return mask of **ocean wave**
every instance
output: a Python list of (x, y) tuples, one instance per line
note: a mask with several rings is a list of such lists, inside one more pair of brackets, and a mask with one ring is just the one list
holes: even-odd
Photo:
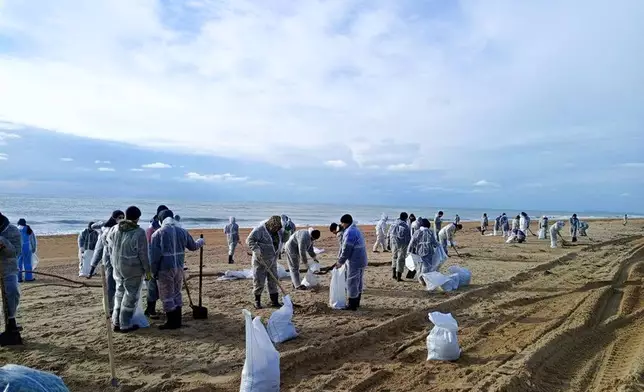
[(187, 222), (194, 223), (202, 224), (213, 223), (228, 223), (230, 219), (226, 218), (197, 218), (185, 217), (181, 216), (181, 222), (184, 223), (189, 223)]

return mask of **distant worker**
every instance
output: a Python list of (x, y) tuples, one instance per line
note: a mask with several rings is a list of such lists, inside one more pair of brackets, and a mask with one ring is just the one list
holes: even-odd
[(587, 231), (589, 227), (589, 225), (587, 222), (583, 221), (582, 220), (579, 224), (579, 235), (582, 236), (587, 237)]
[(411, 230), (411, 234), (413, 237), (413, 234), (421, 228), (421, 221), (423, 218), (419, 216), (410, 226)]
[(514, 234), (515, 230), (519, 230), (521, 221), (520, 219), (520, 215), (518, 215), (513, 219), (512, 223), (512, 227), (511, 229)]
[(23, 282), (23, 270), (24, 272), (24, 281), (30, 282), (35, 280), (32, 273), (32, 266), (33, 256), (37, 250), (37, 243), (35, 234), (29, 225), (28, 226), (25, 219), (20, 219), (18, 222), (18, 229), (20, 230), (22, 242), (22, 249), (18, 259), (20, 272), (18, 276), (19, 282)]
[(560, 231), (565, 225), (566, 224), (562, 221), (557, 221), (551, 226), (549, 230), (551, 239), (551, 248), (557, 248), (557, 241), (558, 237), (561, 237)]
[(291, 278), (294, 288), (298, 290), (307, 290), (308, 288), (301, 283), (299, 269), (302, 262), (308, 269), (308, 263), (307, 254), (311, 257), (313, 261), (317, 263), (317, 256), (314, 250), (313, 242), (320, 238), (321, 232), (312, 228), (296, 231), (286, 243), (285, 248)]
[(445, 253), (448, 253), (448, 246), (455, 246), (454, 238), (456, 231), (462, 230), (462, 224), (457, 225), (453, 223), (450, 223), (441, 230), (438, 235), (438, 241), (445, 251)]
[(547, 216), (544, 215), (540, 221), (539, 224), (539, 239), (547, 239), (548, 237), (548, 225), (549, 221)]
[(623, 225), (626, 226), (628, 222), (628, 215), (626, 214), (625, 213), (624, 218)]
[(339, 257), (335, 267), (340, 269), (343, 265), (347, 266), (346, 274), (347, 288), (348, 304), (345, 310), (349, 310), (356, 311), (360, 307), (361, 297), (363, 291), (364, 275), (364, 271), (368, 263), (365, 241), (363, 235), (359, 229), (355, 224), (351, 215), (347, 214), (341, 217), (341, 225), (344, 232), (342, 245)]
[(282, 213), (281, 218), (281, 222), (282, 228), (281, 232), (282, 238), (282, 243), (280, 244), (280, 248), (278, 252), (278, 259), (281, 259), (281, 257), (284, 252), (284, 245), (288, 240), (292, 234), (294, 234), (296, 230), (296, 226), (288, 216)]
[(570, 229), (570, 233), (572, 242), (577, 242), (577, 238), (579, 230), (579, 222), (580, 222), (577, 216), (577, 214), (573, 214), (569, 221), (571, 226)]
[(411, 240), (411, 232), (407, 222), (408, 216), (406, 212), (402, 212), (400, 215), (398, 220), (390, 227), (388, 235), (392, 250), (392, 278), (400, 282), (402, 281), (402, 276), (405, 266), (405, 258), (407, 254), (408, 247)]
[(241, 243), (239, 235), (239, 227), (236, 222), (236, 218), (231, 216), (229, 219), (229, 224), (225, 226), (224, 230), (224, 234), (226, 235), (228, 247), (228, 263), (233, 265), (234, 261), (234, 256), (235, 250), (237, 245)]
[(431, 272), (435, 270), (432, 265), (433, 257), (435, 249), (438, 245), (434, 234), (430, 228), (430, 223), (428, 219), (423, 218), (421, 220), (421, 228), (416, 232), (414, 234), (411, 240), (408, 251), (411, 254), (419, 255), (422, 261), (415, 266), (416, 271), (416, 275), (422, 284), (422, 274)]
[[(487, 213), (484, 213), (481, 219), (481, 229), (480, 227), (481, 235), (483, 235), (488, 230), (489, 222), (488, 218)], [(496, 229), (495, 230), (496, 232)]]
[(521, 212), (520, 217), (519, 226), (519, 230), (523, 232), (525, 238), (526, 237), (527, 237), (528, 232), (530, 229), (530, 221), (531, 221), (529, 217), (526, 212)]
[(442, 218), (444, 214), (443, 211), (437, 211), (439, 212), (435, 215), (434, 222), (434, 231), (437, 236), (440, 231), (442, 227)]
[[(409, 214), (408, 221), (407, 223), (411, 230), (412, 225), (416, 222), (417, 222), (417, 219), (415, 215), (413, 214)], [(413, 232), (412, 233), (413, 235)]]
[(460, 225), (461, 219), (460, 217), (457, 213), (455, 216), (454, 223), (458, 225), (459, 223)]
[(373, 252), (378, 253), (379, 251), (379, 247), (382, 247), (383, 252), (387, 252), (387, 228), (388, 216), (384, 213), (383, 213), (380, 220), (377, 223), (375, 227), (376, 233), (376, 241), (373, 247)]
[(495, 218), (494, 231), (493, 235), (496, 236), (497, 236), (497, 232), (501, 232), (502, 230), (502, 225), (501, 223), (502, 215), (500, 215)]
[[(278, 285), (274, 279), (278, 279), (277, 264), (278, 253), (282, 243), (283, 233), (282, 222), (284, 221), (280, 216), (276, 215), (271, 217), (252, 230), (247, 238), (246, 243), (253, 254), (252, 258), (253, 280), (253, 290), (255, 301), (255, 308), (262, 309), (261, 298), (265, 285), (267, 285), (272, 307), (278, 308), (282, 306), (279, 301)], [(269, 273), (272, 273), (272, 277), (268, 277)]]
[(510, 234), (510, 224), (509, 219), (506, 214), (507, 213), (503, 213), (501, 217), (501, 225), (504, 237), (508, 237)]
[(91, 263), (98, 240), (100, 234), (99, 231), (92, 228), (95, 222), (89, 222), (88, 227), (83, 230), (78, 236), (79, 258), (79, 277), (88, 277), (91, 267)]

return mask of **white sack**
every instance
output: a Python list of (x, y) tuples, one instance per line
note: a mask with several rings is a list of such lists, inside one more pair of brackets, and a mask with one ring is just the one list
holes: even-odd
[(541, 228), (538, 233), (538, 239), (546, 239), (546, 228)]
[(458, 287), (459, 278), (457, 274), (449, 275), (445, 275), (439, 272), (430, 272), (422, 275), (423, 279), (425, 282), (427, 291), (432, 291), (440, 289), (446, 292), (456, 290)]
[(329, 304), (331, 308), (336, 309), (344, 309), (346, 306), (346, 283), (345, 276), (346, 266), (343, 265), (341, 268), (335, 268), (331, 270), (331, 279), (329, 295)]
[(471, 272), (467, 269), (459, 266), (453, 265), (448, 268), (448, 272), (451, 274), (457, 274), (459, 278), (459, 287), (463, 287), (469, 285), (471, 281)]
[(94, 254), (94, 250), (87, 250), (82, 254), (80, 266), (79, 277), (85, 277), (89, 276), (91, 268), (91, 261)]
[(405, 265), (409, 271), (415, 271), (417, 263), (421, 263), (422, 259), (421, 256), (414, 254), (410, 254), (406, 257), (405, 261)]
[(325, 249), (322, 249), (314, 247), (314, 253), (317, 255), (324, 253), (325, 253)]
[(311, 288), (318, 287), (319, 285), (319, 277), (317, 276), (309, 269), (306, 274), (305, 278), (302, 281), (302, 285), (307, 286), (305, 287)]
[(31, 270), (34, 271), (35, 271), (39, 263), (39, 258), (36, 253), (33, 253), (32, 256), (32, 265)]
[(427, 345), (428, 355), (427, 360), (435, 360), (452, 361), (457, 360), (460, 356), (460, 349), (457, 338), (458, 326), (457, 322), (450, 313), (431, 312), (428, 316), (430, 321), (435, 325), (429, 333), (426, 341)]
[(246, 355), (241, 377), (240, 392), (278, 392), (280, 388), (280, 358), (259, 316), (253, 320), (250, 312), (244, 309), (243, 313), (245, 317)]
[(292, 322), (293, 312), (293, 305), (289, 295), (288, 295), (283, 298), (283, 306), (278, 310), (272, 313), (270, 317), (266, 328), (272, 342), (276, 343), (281, 343), (293, 339), (298, 336), (296, 329)]
[(317, 272), (319, 272), (321, 269), (321, 267), (319, 263), (315, 262), (309, 266), (308, 270), (314, 273)]
[[(150, 325), (149, 321), (145, 315), (142, 305), (142, 295), (140, 294), (138, 303), (132, 318), (132, 325), (138, 325), (139, 328), (148, 328)], [(144, 280), (141, 291), (145, 290), (145, 282)]]
[[(224, 272), (224, 276), (218, 278), (217, 280), (222, 281), (242, 279), (253, 279), (253, 273), (252, 269), (246, 269), (239, 271), (231, 271), (229, 270)], [(289, 278), (290, 280), (290, 275), (282, 265), (278, 263), (277, 268), (278, 275), (278, 279), (284, 279)]]

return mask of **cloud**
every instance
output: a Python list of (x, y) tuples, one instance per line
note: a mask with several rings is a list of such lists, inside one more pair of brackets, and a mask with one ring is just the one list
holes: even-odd
[(488, 181), (484, 179), (474, 183), (474, 186), (479, 187), (499, 187), (499, 184), (498, 184)]
[(72, 162), (75, 160), (72, 158), (64, 157), (66, 158), (60, 158), (60, 161), (65, 162)]
[[(77, 135), (157, 147), (282, 163), (287, 151), (320, 149), (335, 144), (348, 148), (358, 166), (416, 164), (421, 168), (442, 168), (454, 165), (479, 165), (467, 152), (576, 137), (570, 130), (575, 129), (589, 141), (598, 133), (626, 141), (642, 130), (640, 109), (644, 90), (631, 87), (644, 84), (644, 52), (634, 50), (632, 37), (644, 36), (642, 0), (624, 0), (618, 8), (583, 0), (534, 2), (498, 0), (491, 5), (477, 1), (429, 2), (300, 1), (292, 3), (244, 0), (175, 2), (98, 0), (79, 5), (78, 1), (64, 0), (53, 2), (5, 2), (0, 27), (10, 46), (3, 46), (0, 62), (0, 106), (4, 120)], [(417, 160), (419, 152), (432, 159)], [(521, 137), (508, 137), (521, 129)], [(454, 152), (462, 162), (453, 162)]]
[(418, 169), (417, 165), (413, 164), (398, 163), (398, 164), (389, 165), (387, 166), (387, 170), (392, 171), (413, 171), (418, 170)]
[(136, 168), (131, 168), (130, 171), (133, 172), (142, 172), (146, 171), (144, 169)]
[(95, 160), (94, 163), (97, 164), (111, 164), (111, 161), (107, 161)]
[(172, 168), (172, 166), (171, 165), (159, 162), (155, 162), (157, 163), (145, 164), (140, 167), (151, 169), (161, 169)]
[(644, 163), (640, 162), (633, 162), (629, 163), (626, 163), (619, 165), (620, 167), (629, 168), (644, 168)]
[(115, 172), (115, 169), (107, 167), (99, 167), (97, 170), (101, 172)]
[(245, 183), (248, 185), (255, 186), (265, 186), (272, 185), (273, 183), (269, 181), (263, 180), (251, 180)]
[(189, 180), (211, 182), (244, 182), (249, 179), (246, 177), (241, 177), (233, 175), (229, 173), (221, 174), (201, 174), (194, 172), (190, 172), (185, 174), (185, 178)]
[(323, 163), (325, 164), (325, 165), (330, 167), (337, 168), (343, 168), (347, 166), (347, 163), (342, 160), (330, 160)]
[(629, 197), (632, 195), (629, 193), (623, 193), (619, 196), (624, 197)]
[(8, 155), (5, 153), (0, 153), (0, 160), (8, 160)]
[(6, 141), (12, 139), (20, 139), (21, 137), (20, 135), (13, 133), (9, 133), (0, 131), (0, 145), (6, 145)]

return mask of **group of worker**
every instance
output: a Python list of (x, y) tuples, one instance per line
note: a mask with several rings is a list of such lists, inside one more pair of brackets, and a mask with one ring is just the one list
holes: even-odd
[(162, 330), (182, 328), (182, 297), (181, 292), (184, 275), (185, 250), (196, 251), (204, 245), (204, 239), (194, 240), (188, 232), (181, 227), (180, 220), (167, 206), (161, 205), (145, 230), (139, 224), (142, 213), (136, 206), (128, 207), (125, 211), (115, 210), (105, 222), (91, 223), (79, 236), (79, 249), (82, 257), (85, 252), (92, 251), (91, 268), (87, 276), (88, 280), (94, 276), (99, 263), (103, 266), (105, 283), (107, 287), (108, 305), (114, 331), (124, 333), (135, 331), (140, 327), (133, 322), (134, 313), (139, 303), (144, 279), (147, 286), (147, 306), (144, 314), (152, 319), (159, 319), (155, 304), (160, 298), (166, 317), (166, 322), (158, 327)]
[(420, 255), (422, 261), (416, 270), (417, 274), (422, 275), (422, 273), (431, 272), (433, 255), (437, 247), (441, 246), (446, 253), (448, 253), (448, 247), (453, 246), (455, 232), (462, 229), (460, 218), (457, 214), (454, 220), (443, 227), (443, 211), (439, 211), (434, 218), (434, 229), (433, 231), (429, 219), (402, 212), (397, 220), (388, 226), (388, 217), (384, 212), (376, 225), (376, 241), (373, 248), (373, 252), (378, 253), (380, 248), (385, 252), (392, 251), (392, 280), (403, 281), (402, 277), (405, 267), (405, 259), (410, 254)]

